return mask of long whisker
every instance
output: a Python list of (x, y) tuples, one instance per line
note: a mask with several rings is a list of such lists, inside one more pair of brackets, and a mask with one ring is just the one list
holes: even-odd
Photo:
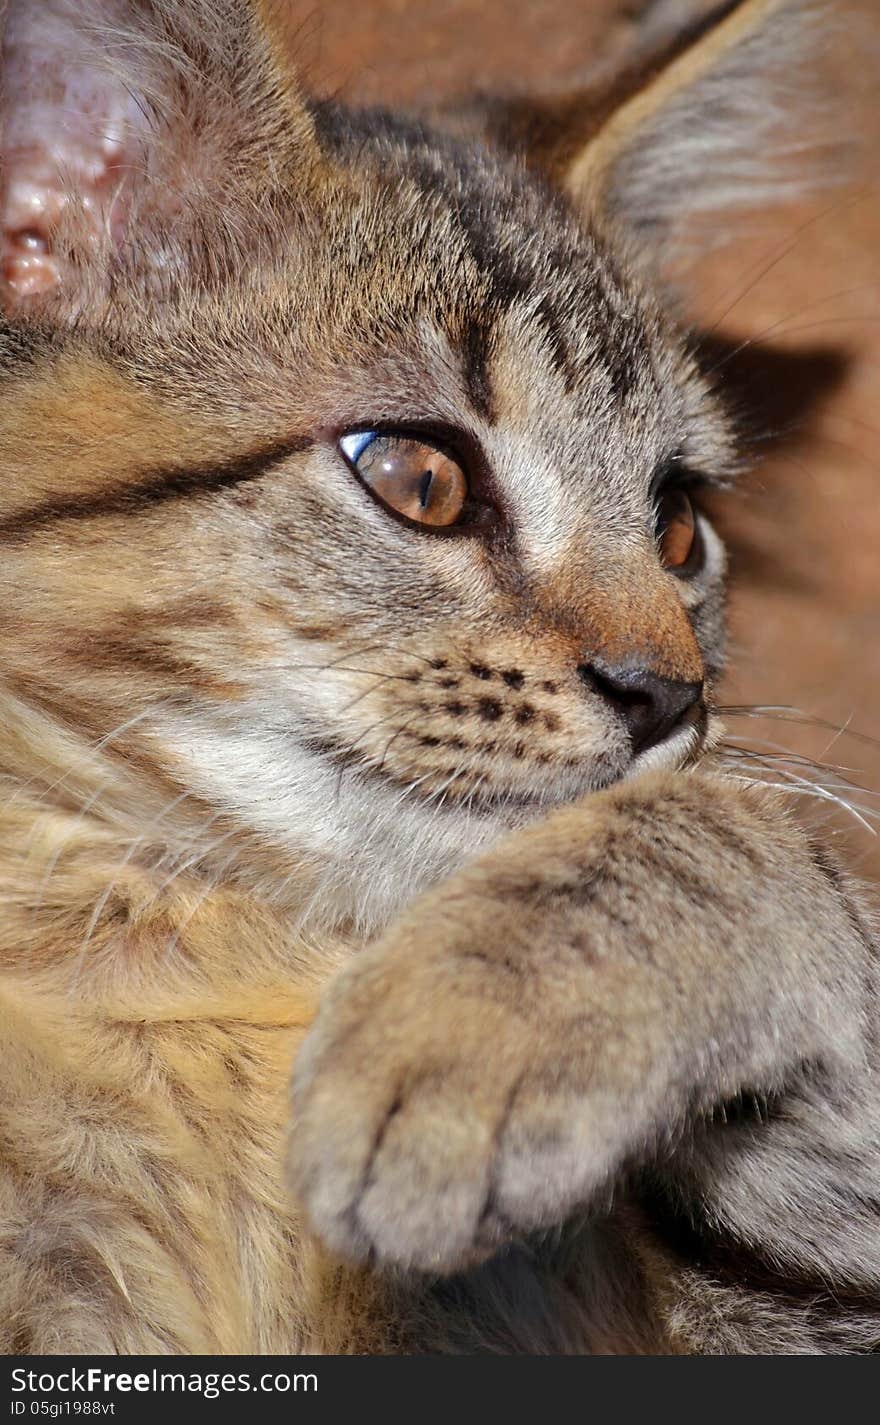
[[(867, 185), (843, 200), (830, 203), (798, 225), (783, 241), (781, 251), (777, 244), (767, 264), (761, 268), (756, 277), (750, 280), (745, 288), (739, 291), (733, 302), (713, 322), (706, 335), (711, 336), (747, 295), (788, 256), (794, 251), (810, 230), (829, 217), (838, 217), (849, 209), (873, 196), (873, 186)], [(730, 291), (727, 286), (716, 301), (725, 301)], [(754, 270), (755, 263), (749, 270), (749, 278)]]
[(297, 671), (338, 672), (370, 677), (378, 677), (387, 679), (411, 682), (420, 675), (385, 672), (335, 663), (331, 665), (297, 663), (273, 664), (275, 672)]
[(403, 675), (387, 674), (369, 674), (369, 676), (377, 680), (359, 693), (339, 710), (339, 716), (343, 716), (374, 692), (379, 684), (390, 680), (412, 681)]
[(832, 779), (838, 784), (868, 796), (880, 796), (880, 791), (866, 787), (861, 783), (853, 780), (849, 774), (855, 774), (860, 770), (835, 763), (830, 763), (803, 753), (796, 753), (786, 746), (773, 740), (750, 736), (747, 740), (727, 736), (720, 746), (733, 754), (761, 756), (769, 762), (780, 762), (799, 767), (805, 771), (825, 780)]
[[(820, 801), (832, 803), (853, 816), (869, 831), (875, 834), (865, 817), (877, 817), (877, 813), (854, 803), (834, 790), (781, 765), (768, 763), (760, 756), (738, 758), (730, 761), (726, 755), (722, 755), (722, 760), (728, 764), (727, 775), (738, 775), (742, 779), (744, 773), (751, 773), (745, 780), (781, 790), (788, 794), (810, 796)], [(774, 774), (785, 778), (784, 782), (769, 780)]]
[(808, 726), (815, 726), (863, 743), (875, 748), (880, 748), (880, 739), (868, 735), (852, 728), (848, 720), (843, 726), (830, 720), (807, 713), (791, 705), (760, 704), (748, 705), (719, 705), (715, 710), (723, 717), (739, 716), (744, 717), (764, 718)]
[[(787, 336), (794, 336), (804, 332), (812, 332), (825, 326), (841, 326), (849, 322), (858, 325), (875, 326), (880, 320), (880, 316), (831, 316), (819, 322), (804, 322), (799, 326), (789, 326), (786, 322), (792, 322), (807, 312), (838, 296), (848, 296), (865, 288), (850, 288), (848, 292), (836, 292), (818, 302), (812, 302), (797, 312), (792, 312), (767, 326), (741, 342), (703, 373), (707, 380), (721, 371), (741, 353), (747, 351), (754, 346), (765, 346), (771, 336), (781, 333)], [(865, 284), (866, 288), (877, 284)]]
[[(731, 758), (735, 774), (750, 767), (761, 774), (760, 779), (763, 784), (803, 795), (810, 795), (819, 800), (832, 803), (847, 813), (872, 835), (876, 836), (877, 832), (871, 821), (880, 821), (880, 812), (863, 806), (842, 795), (834, 784), (827, 785), (806, 777), (786, 766), (782, 759), (770, 761), (761, 754), (742, 752), (741, 756), (736, 757), (737, 749), (727, 749), (727, 754), (722, 753), (722, 759), (727, 755), (734, 754)], [(766, 781), (765, 773), (769, 772), (785, 778), (784, 783)]]
[(855, 772), (857, 769), (819, 761), (806, 755), (790, 752), (779, 744), (767, 739), (752, 738), (748, 743), (732, 738), (727, 738), (722, 744), (723, 748), (733, 754), (747, 755), (751, 754), (763, 756), (768, 762), (779, 762), (803, 769), (807, 773), (813, 772), (818, 776), (832, 776), (837, 778), (842, 786), (847, 786), (866, 795), (875, 796), (880, 794), (850, 780), (847, 774)]

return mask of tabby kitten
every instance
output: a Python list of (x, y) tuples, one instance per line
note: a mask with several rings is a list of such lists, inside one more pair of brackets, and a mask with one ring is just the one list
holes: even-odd
[(722, 401), (659, 294), (656, 264), (701, 210), (760, 194), (794, 59), (815, 25), (802, 2), (726, 0), (683, 31), (666, 20), (683, 7), (652, 6), (623, 73), (545, 103), (485, 104), (420, 123), (303, 100), (270, 8), (243, 0), (9, 0), (3, 82), (0, 740), (0, 1024), (3, 1032), (0, 1335), (6, 1352), (858, 1352), (880, 1345), (878, 937), (862, 901), (824, 848), (797, 827), (783, 801), (713, 766), (725, 558), (697, 494), (738, 466), (737, 442)]

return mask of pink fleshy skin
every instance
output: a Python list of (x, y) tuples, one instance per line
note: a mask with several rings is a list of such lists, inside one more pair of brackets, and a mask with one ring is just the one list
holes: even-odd
[(79, 4), (38, 5), (32, 0), (11, 0), (4, 37), (7, 82), (3, 102), (3, 189), (0, 198), (0, 275), (13, 302), (46, 292), (62, 280), (61, 263), (52, 250), (53, 233), (66, 210), (75, 211), (79, 240), (95, 244), (109, 233), (118, 236), (120, 191), (133, 140), (144, 120), (122, 82), (102, 59), (99, 24), (113, 25), (114, 3), (91, 8), (92, 34), (83, 29), (83, 7)]

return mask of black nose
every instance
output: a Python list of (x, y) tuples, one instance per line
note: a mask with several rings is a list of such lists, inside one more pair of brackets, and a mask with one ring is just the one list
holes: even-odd
[(689, 709), (702, 698), (703, 681), (683, 681), (664, 677), (647, 668), (630, 665), (610, 665), (598, 660), (578, 667), (578, 674), (587, 687), (604, 698), (624, 721), (631, 739), (633, 753), (637, 754), (663, 741), (681, 721)]

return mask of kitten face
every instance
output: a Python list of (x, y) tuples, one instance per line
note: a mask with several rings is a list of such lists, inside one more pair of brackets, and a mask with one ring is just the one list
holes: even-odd
[[(17, 641), (35, 654), (58, 705), (73, 680), (106, 710), (107, 730), (137, 716), (127, 741), (175, 782), (294, 853), (333, 858), (340, 871), (381, 862), (388, 880), (408, 892), (412, 875), (429, 876), (509, 823), (649, 766), (696, 756), (708, 729), (702, 716), (635, 760), (624, 720), (578, 671), (595, 661), (644, 663), (677, 680), (710, 680), (719, 662), (720, 546), (703, 520), (704, 565), (692, 579), (678, 578), (661, 565), (653, 524), (657, 477), (670, 465), (713, 474), (726, 453), (719, 416), (654, 303), (621, 275), (610, 254), (557, 200), (488, 157), (469, 169), (461, 151), (338, 131), (333, 138), (345, 180), (316, 218), (314, 239), (278, 236), (269, 290), (244, 285), (207, 304), (188, 291), (145, 326), (119, 320), (112, 354), (91, 365), (93, 419), (106, 425), (125, 394), (128, 428), (90, 438), (114, 489), (153, 481), (163, 439), (154, 440), (157, 401), (172, 431), (161, 465), (228, 465), (230, 485), (114, 508), (102, 483), (92, 510), (82, 507), (79, 476), (64, 490), (69, 509), (28, 525), (36, 500), (7, 525), (27, 633)], [(485, 532), (423, 532), (395, 520), (356, 479), (337, 446), (343, 430), (376, 425), (420, 431), (453, 447), (467, 479), (490, 485), (497, 519)], [(58, 448), (81, 442), (83, 356), (69, 355), (69, 392), (54, 374)], [(478, 244), (456, 211), (453, 186), (468, 184), (463, 211), (484, 211)], [(180, 455), (207, 441), (206, 407), (223, 430), (218, 455)], [(234, 474), (252, 458), (256, 477), (239, 482)], [(357, 153), (359, 175), (344, 173), (347, 153)], [(169, 371), (184, 389), (169, 400)], [(320, 309), (308, 295), (321, 282)]]
[[(732, 463), (731, 438), (717, 401), (610, 227), (499, 154), (371, 114), (355, 118), (329, 107), (315, 111), (309, 184), (296, 171), (228, 211), (218, 195), (188, 230), (180, 215), (162, 230), (148, 198), (141, 227), (112, 254), (111, 276), (74, 323), (52, 319), (51, 296), (6, 336), (7, 395), (0, 430), (10, 480), (0, 513), (6, 618), (0, 638), (7, 685), (20, 698), (83, 733), (171, 799), (190, 796), (214, 818), (321, 870), (320, 912), (373, 924), (489, 839), (550, 806), (650, 768), (694, 761), (712, 739), (711, 692), (722, 654), (723, 549), (703, 516), (698, 516), (701, 559), (681, 576), (661, 562), (656, 509), (666, 484), (720, 477)], [(448, 453), (489, 515), (479, 526), (427, 531), (395, 517), (361, 482), (338, 444), (350, 430), (405, 432)], [(626, 709), (643, 694), (608, 696), (607, 669), (696, 688), (684, 716), (638, 746)]]

